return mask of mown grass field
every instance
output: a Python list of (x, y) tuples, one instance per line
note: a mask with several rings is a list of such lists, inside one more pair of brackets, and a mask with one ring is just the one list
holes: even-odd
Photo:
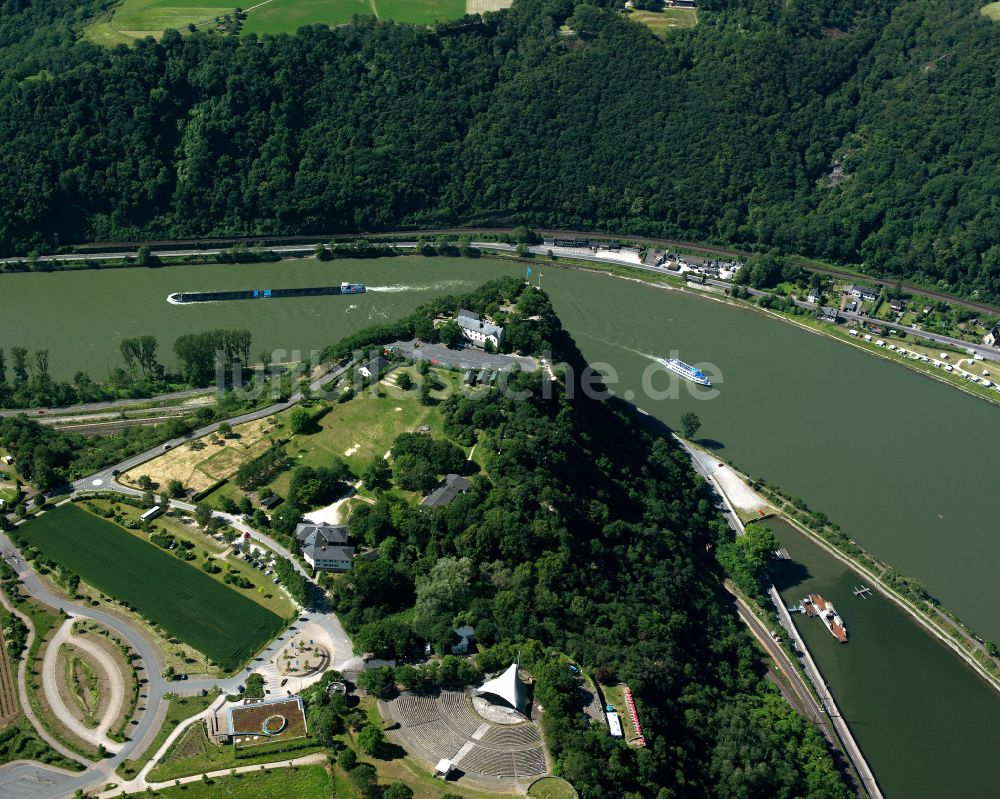
[(132, 779), (145, 765), (152, 756), (157, 752), (171, 732), (183, 721), (207, 709), (218, 696), (218, 689), (211, 691), (206, 697), (196, 696), (179, 697), (174, 694), (168, 694), (164, 697), (169, 701), (166, 717), (153, 742), (134, 760), (126, 760), (120, 767), (120, 773), (127, 779)]
[(247, 13), (241, 31), (260, 35), (268, 33), (294, 33), (302, 26), (321, 24), (333, 26), (348, 23), (354, 15), (374, 15), (383, 20), (420, 24), (428, 24), (462, 17), (466, 12), (466, 0), (268, 0), (264, 3), (257, 0), (243, 4), (217, 5), (210, 0), (126, 0), (105, 17), (90, 25), (85, 31), (86, 37), (95, 43), (111, 46), (121, 43), (129, 44), (136, 39), (151, 35), (158, 38), (167, 28), (185, 31), (191, 22), (203, 29), (211, 28), (214, 18), (232, 14), (238, 6)]
[(466, 8), (465, 0), (373, 0), (380, 19), (423, 24), (432, 24), (436, 22), (460, 18), (465, 14)]
[(113, 10), (109, 16), (102, 18), (88, 26), (83, 34), (94, 43), (110, 46), (123, 43), (130, 44), (136, 39), (151, 35), (158, 38), (167, 28), (185, 30), (188, 24), (211, 21), (217, 16), (222, 16), (233, 12), (236, 6), (215, 5), (205, 0), (126, 0)]
[(697, 24), (697, 13), (696, 9), (678, 8), (666, 8), (661, 12), (633, 10), (628, 16), (632, 20), (646, 25), (657, 35), (663, 37), (669, 30), (688, 28), (694, 28)]
[(19, 528), (18, 538), (34, 546), (48, 558), (80, 575), (81, 579), (136, 610), (175, 637), (202, 652), (228, 672), (240, 666), (282, 629), (283, 621), (279, 616), (154, 546), (138, 539), (113, 523), (101, 519), (76, 506), (67, 504), (44, 514)]
[[(242, 29), (243, 33), (255, 33), (259, 35), (267, 33), (295, 33), (300, 27), (317, 24), (335, 25), (349, 22), (353, 15), (372, 15), (372, 6), (368, 0), (273, 0), (249, 11)], [(257, 3), (252, 3), (245, 8), (251, 8)]]
[(983, 15), (995, 21), (1000, 21), (1000, 2), (991, 2), (981, 8), (980, 11)]

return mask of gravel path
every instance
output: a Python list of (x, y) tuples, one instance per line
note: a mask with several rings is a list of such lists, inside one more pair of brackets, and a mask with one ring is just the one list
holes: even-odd
[[(42, 661), (42, 677), (43, 689), (53, 712), (74, 735), (97, 746), (102, 745), (109, 751), (117, 752), (121, 745), (107, 737), (107, 732), (120, 715), (123, 707), (125, 677), (115, 659), (96, 643), (83, 636), (72, 635), (72, 626), (75, 619), (71, 616), (63, 623), (49, 643), (46, 657)], [(103, 718), (97, 728), (89, 728), (76, 718), (65, 704), (58, 688), (58, 650), (64, 644), (69, 644), (85, 652), (93, 658), (105, 674), (105, 682), (110, 692), (110, 698)]]

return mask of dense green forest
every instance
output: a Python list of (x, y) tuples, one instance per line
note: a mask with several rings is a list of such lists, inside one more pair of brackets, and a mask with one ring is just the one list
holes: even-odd
[[(538, 681), (535, 700), (544, 703), (545, 733), (560, 772), (588, 799), (617, 796), (733, 798), (742, 797), (848, 797), (818, 732), (795, 714), (762, 676), (759, 659), (722, 588), (723, 568), (756, 590), (760, 575), (753, 544), (738, 545), (684, 452), (644, 424), (630, 406), (586, 397), (579, 381), (586, 365), (543, 293), (515, 278), (502, 278), (462, 299), (462, 305), (482, 311), (503, 305), (516, 318), (532, 319), (541, 335), (538, 347), (551, 350), (559, 380), (545, 392), (542, 372), (514, 373), (506, 389), (450, 398), (442, 403), (446, 436), (483, 452), (483, 474), (475, 475), (471, 489), (437, 511), (416, 507), (387, 489), (373, 505), (361, 504), (349, 518), (353, 538), (380, 551), (377, 560), (361, 560), (333, 587), (332, 602), (359, 650), (397, 658), (425, 640), (446, 652), (455, 624), (473, 624), (479, 644), (493, 648), (473, 666), (447, 655), (439, 665), (455, 679), (474, 679), (478, 669), (504, 668), (519, 650)], [(576, 683), (552, 652), (568, 654), (604, 683), (627, 682), (636, 696), (648, 745), (638, 751), (610, 738), (604, 725), (585, 722), (575, 704)], [(441, 438), (403, 434), (393, 446), (393, 482), (402, 485), (398, 467), (403, 458), (426, 458), (431, 472), (479, 468), (451, 458), (454, 447)], [(396, 678), (418, 685), (420, 678), (404, 665)], [(372, 341), (392, 335), (391, 329), (372, 329)], [(776, 546), (765, 528), (764, 549)], [(442, 679), (424, 670), (424, 680)], [(433, 319), (433, 305), (422, 312)]]
[[(162, 40), (107, 50), (73, 39), (73, 30), (104, 5), (7, 1), (0, 12), (0, 251), (22, 253), (74, 241), (217, 234), (326, 233), (421, 225), (518, 222), (663, 235), (804, 253), (987, 298), (1000, 298), (1000, 226), (996, 63), (1000, 55), (1000, 27), (981, 15), (973, 0), (823, 0), (705, 0), (696, 29), (671, 32), (665, 43), (612, 9), (573, 5), (572, 0), (518, 0), (512, 10), (428, 28), (379, 23), (370, 18), (332, 30), (315, 26), (289, 38), (168, 33)], [(576, 34), (559, 34), (565, 20)]]

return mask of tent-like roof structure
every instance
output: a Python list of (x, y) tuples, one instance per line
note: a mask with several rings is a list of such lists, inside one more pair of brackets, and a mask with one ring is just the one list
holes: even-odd
[(518, 672), (518, 666), (515, 662), (504, 673), (488, 681), (475, 690), (478, 696), (488, 694), (501, 700), (521, 713), (525, 715), (528, 702), (527, 691), (526, 687), (519, 677)]

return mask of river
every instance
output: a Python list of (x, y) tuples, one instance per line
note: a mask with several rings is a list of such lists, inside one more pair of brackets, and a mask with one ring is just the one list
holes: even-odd
[[(689, 409), (702, 419), (701, 439), (746, 472), (779, 485), (841, 524), (846, 533), (905, 574), (913, 576), (984, 636), (1000, 640), (1000, 615), (987, 598), (1000, 557), (1000, 538), (995, 531), (998, 408), (908, 370), (766, 316), (695, 296), (593, 273), (539, 266), (542, 284), (586, 358), (618, 373), (613, 389), (673, 427)], [(490, 259), (471, 261), (413, 256), (375, 261), (297, 261), (236, 266), (216, 265), (0, 276), (0, 346), (49, 347), (55, 376), (66, 377), (80, 367), (100, 376), (119, 361), (117, 349), (121, 337), (151, 332), (166, 351), (176, 334), (218, 327), (248, 326), (254, 333), (254, 349), (317, 349), (368, 324), (395, 318), (437, 294), (462, 292), (497, 274), (522, 274), (519, 267)], [(844, 608), (853, 640), (842, 650), (818, 645), (817, 659), (844, 702), (873, 768), (891, 797), (993, 796), (1000, 769), (985, 753), (1000, 745), (1000, 734), (981, 722), (986, 713), (1000, 718), (1000, 698), (943, 648), (908, 623), (879, 598), (862, 607), (835, 582), (828, 597)], [(343, 280), (363, 282), (374, 288), (367, 295), (171, 306), (164, 299), (170, 291), (320, 285)], [(654, 357), (673, 353), (689, 362), (710, 364), (721, 376), (714, 399), (696, 399), (684, 384), (677, 399), (652, 399), (643, 392), (641, 376)], [(964, 790), (941, 790), (942, 774), (968, 782)], [(803, 562), (819, 576), (821, 562), (803, 554)], [(899, 691), (884, 688), (895, 677)], [(44, 302), (44, 317), (31, 310)]]
[(910, 799), (995, 796), (1000, 767), (986, 753), (1000, 745), (1000, 733), (996, 725), (997, 696), (992, 689), (961, 666), (947, 650), (917, 627), (903, 611), (878, 593), (866, 600), (853, 596), (853, 588), (863, 583), (852, 571), (781, 520), (769, 520), (769, 524), (794, 561), (778, 561), (771, 572), (787, 607), (795, 606), (806, 594), (817, 593), (834, 602), (848, 629), (849, 644), (838, 644), (819, 619), (793, 614), (794, 621), (820, 668), (886, 796)]
[[(50, 371), (56, 379), (71, 379), (79, 369), (100, 380), (111, 368), (122, 365), (119, 347), (122, 338), (148, 334), (158, 337), (162, 362), (173, 364), (172, 342), (181, 334), (219, 328), (247, 328), (253, 331), (253, 353), (277, 351), (307, 355), (367, 326), (397, 319), (433, 297), (449, 293), (465, 293), (499, 273), (520, 273), (515, 267), (489, 259), (464, 260), (440, 257), (405, 256), (381, 259), (337, 260), (321, 263), (312, 259), (233, 265), (213, 264), (144, 268), (0, 274), (0, 346), (50, 350)], [(370, 289), (366, 294), (172, 305), (165, 298), (175, 291), (302, 287), (340, 284), (344, 281), (365, 283)]]

